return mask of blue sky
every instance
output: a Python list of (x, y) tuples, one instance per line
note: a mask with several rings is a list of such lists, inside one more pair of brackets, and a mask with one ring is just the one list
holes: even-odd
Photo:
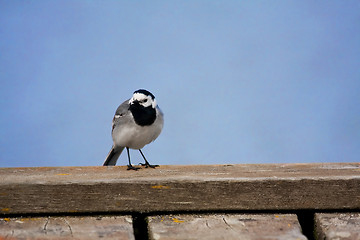
[[(88, 166), (101, 165), (111, 146), (111, 121), (117, 106), (132, 95), (133, 91), (143, 87), (153, 93), (165, 115), (165, 127), (157, 140), (143, 149), (150, 163), (163, 165), (174, 164), (288, 163), (315, 162), (359, 162), (360, 149), (360, 1), (118, 1), (0, 1), (0, 167), (59, 166)], [(137, 151), (131, 151), (134, 163), (141, 162), (141, 157)], [(126, 165), (126, 154), (122, 154), (117, 164)]]

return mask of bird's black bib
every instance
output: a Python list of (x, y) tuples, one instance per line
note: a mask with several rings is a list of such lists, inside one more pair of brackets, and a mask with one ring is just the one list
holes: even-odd
[(131, 112), (133, 116), (136, 123), (141, 126), (147, 126), (153, 124), (156, 118), (156, 110), (150, 106), (149, 107), (145, 107), (143, 106), (138, 103), (134, 103), (130, 105), (129, 109)]

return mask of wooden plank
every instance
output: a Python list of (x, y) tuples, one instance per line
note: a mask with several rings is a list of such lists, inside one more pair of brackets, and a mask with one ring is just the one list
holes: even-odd
[(170, 166), (164, 166), (154, 169), (142, 169), (138, 171), (127, 171), (125, 167), (72, 167), (50, 168), (0, 168), (0, 214), (62, 213), (113, 212), (189, 211), (238, 210), (282, 210), (305, 209), (360, 209), (360, 163), (332, 163), (330, 164), (291, 164), (237, 165)]
[(224, 239), (229, 240), (236, 239), (257, 240), (262, 239), (293, 240), (303, 240), (308, 239), (301, 233), (301, 229), (296, 215), (290, 214), (275, 215), (273, 214), (250, 215), (226, 214), (217, 214), (213, 215), (175, 215), (155, 216), (149, 217), (149, 225), (150, 239), (159, 240), (196, 239)]
[(97, 216), (99, 217), (52, 217), (44, 218), (46, 217), (32, 218), (0, 218), (0, 239), (31, 239), (35, 240), (46, 239), (77, 239), (81, 240), (90, 239), (129, 239), (133, 240), (134, 238), (131, 216), (105, 217)]
[(316, 227), (316, 231), (317, 239), (322, 240), (356, 240), (360, 239), (360, 213), (318, 213), (315, 215)]

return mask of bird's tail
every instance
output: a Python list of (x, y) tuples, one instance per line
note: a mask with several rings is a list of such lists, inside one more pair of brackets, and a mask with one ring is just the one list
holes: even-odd
[(115, 150), (113, 145), (105, 160), (103, 166), (112, 166), (116, 165), (116, 163), (118, 159), (124, 148), (124, 147), (118, 148)]

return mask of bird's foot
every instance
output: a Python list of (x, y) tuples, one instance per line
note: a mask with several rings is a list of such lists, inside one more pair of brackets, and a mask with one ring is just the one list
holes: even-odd
[(155, 168), (160, 166), (158, 165), (152, 165), (147, 162), (145, 163), (139, 163), (140, 165), (146, 168)]
[(137, 171), (137, 170), (142, 168), (138, 167), (134, 167), (133, 165), (126, 165), (128, 166), (127, 170), (133, 170)]

